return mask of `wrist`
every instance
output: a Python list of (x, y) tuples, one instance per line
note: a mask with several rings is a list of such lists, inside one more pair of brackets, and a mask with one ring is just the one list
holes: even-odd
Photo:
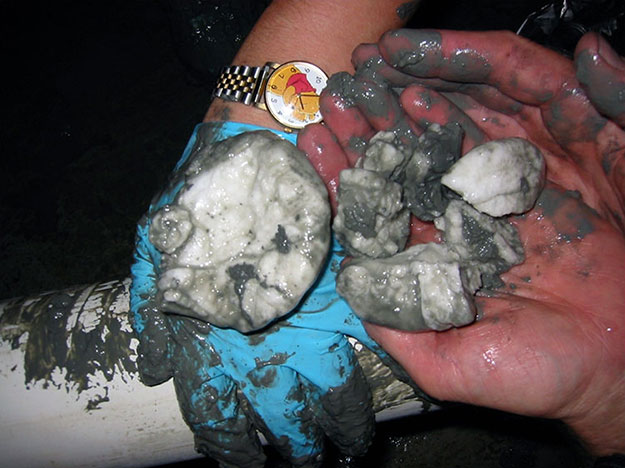
[[(376, 42), (385, 30), (401, 27), (409, 19), (400, 11), (406, 2), (399, 0), (345, 0), (338, 2), (331, 0), (274, 0), (267, 8), (248, 36), (232, 62), (233, 65), (262, 66), (268, 62), (284, 63), (292, 60), (309, 62), (321, 68), (328, 76), (339, 71), (353, 72), (351, 61), (352, 50), (361, 42)], [(260, 125), (271, 129), (284, 129), (266, 111), (243, 104), (214, 99), (204, 119), (205, 122), (230, 120)], [(373, 16), (377, 21), (370, 21)]]
[(204, 123), (220, 121), (226, 122), (231, 121), (260, 126), (275, 130), (281, 130), (284, 128), (277, 121), (273, 119), (269, 113), (261, 109), (239, 103), (226, 101), (218, 98), (214, 98), (203, 120)]

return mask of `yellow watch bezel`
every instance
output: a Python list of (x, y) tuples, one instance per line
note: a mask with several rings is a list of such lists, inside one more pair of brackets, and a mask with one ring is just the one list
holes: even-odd
[[(269, 76), (266, 83), (264, 93), (264, 103), (267, 110), (278, 122), (288, 128), (295, 129), (300, 129), (309, 124), (320, 122), (322, 117), (319, 107), (319, 96), (327, 83), (328, 77), (319, 67), (311, 63), (302, 61), (289, 61), (278, 66)], [(289, 85), (289, 80), (297, 83)], [(299, 75), (296, 79), (292, 80), (295, 75)]]

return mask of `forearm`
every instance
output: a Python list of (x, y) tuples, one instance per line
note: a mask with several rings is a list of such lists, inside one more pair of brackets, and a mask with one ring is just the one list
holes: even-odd
[[(274, 0), (261, 17), (244, 42), (232, 63), (239, 65), (260, 66), (269, 61), (281, 63), (291, 60), (298, 60), (311, 62), (322, 68), (329, 76), (340, 71), (353, 71), (351, 60), (352, 50), (360, 43), (377, 41), (386, 30), (403, 26), (407, 19), (404, 14), (406, 2), (402, 0)], [(215, 99), (206, 114), (204, 121), (214, 121), (227, 120), (255, 124), (278, 129), (283, 128), (265, 111), (246, 105)]]

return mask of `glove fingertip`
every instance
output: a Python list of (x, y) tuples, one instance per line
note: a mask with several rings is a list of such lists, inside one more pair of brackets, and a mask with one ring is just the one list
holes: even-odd
[(320, 397), (321, 410), (318, 420), (324, 431), (341, 452), (353, 456), (365, 454), (373, 439), (375, 431), (375, 419), (370, 388), (359, 365), (355, 365), (352, 372), (343, 385), (332, 388)]

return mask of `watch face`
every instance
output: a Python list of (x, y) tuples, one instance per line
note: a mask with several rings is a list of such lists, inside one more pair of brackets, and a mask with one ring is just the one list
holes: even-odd
[(302, 128), (311, 123), (320, 122), (322, 118), (319, 107), (319, 96), (327, 82), (327, 76), (318, 66), (305, 62), (290, 62), (280, 66), (269, 77), (265, 90), (265, 103), (269, 112), (282, 124), (290, 128)]

